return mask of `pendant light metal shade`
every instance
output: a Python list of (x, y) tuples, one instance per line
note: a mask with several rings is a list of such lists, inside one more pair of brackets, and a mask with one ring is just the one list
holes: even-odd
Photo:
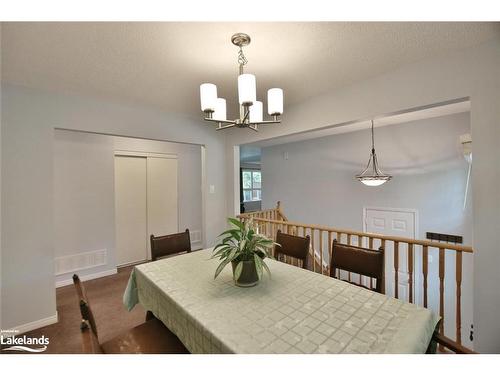
[(371, 122), (372, 148), (368, 163), (365, 169), (359, 174), (355, 176), (359, 181), (368, 186), (379, 186), (390, 180), (393, 177), (390, 175), (384, 174), (380, 169), (378, 165), (377, 155), (376, 155), (374, 143), (374, 125), (372, 120)]

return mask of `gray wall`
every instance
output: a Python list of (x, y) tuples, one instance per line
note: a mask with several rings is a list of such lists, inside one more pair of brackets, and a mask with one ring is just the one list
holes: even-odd
[[(369, 130), (359, 131), (304, 141), (262, 148), (263, 207), (273, 207), (280, 199), (289, 220), (362, 230), (362, 208), (368, 206), (418, 209), (420, 219), (419, 238), (424, 238), (426, 231), (442, 232), (463, 235), (466, 244), (472, 244), (472, 213), (470, 195), (466, 211), (462, 210), (467, 169), (467, 163), (462, 155), (459, 136), (470, 132), (469, 115), (464, 113), (402, 124), (375, 128), (376, 149), (381, 168), (395, 178), (380, 187), (366, 187), (353, 177), (365, 168), (371, 148)], [(284, 160), (283, 153), (288, 152), (288, 159)]]
[[(2, 84), (2, 91), (2, 203), (2, 320), (3, 328), (11, 328), (53, 316), (56, 312), (54, 269), (55, 238), (54, 233), (54, 172), (53, 168), (54, 128), (61, 128), (160, 140), (204, 144), (206, 157), (206, 182), (204, 216), (206, 224), (206, 244), (211, 244), (215, 238), (225, 227), (225, 203), (224, 184), (220, 182), (225, 180), (224, 161), (224, 135), (205, 125), (201, 119), (173, 113), (167, 113), (132, 103), (116, 102), (107, 98), (41, 91)], [(215, 193), (209, 193), (209, 185), (214, 185)]]
[[(418, 238), (424, 239), (427, 231), (460, 235), (464, 237), (464, 244), (472, 245), (472, 195), (469, 189), (466, 209), (462, 210), (468, 165), (463, 156), (459, 136), (470, 132), (470, 118), (468, 112), (430, 119), (376, 128), (375, 133), (377, 155), (383, 171), (393, 175), (394, 179), (379, 187), (366, 187), (353, 177), (366, 166), (370, 150), (370, 132), (366, 130), (262, 148), (263, 207), (273, 207), (279, 199), (288, 220), (363, 231), (363, 207), (409, 208), (418, 210)], [(473, 321), (472, 279), (473, 273), (472, 256), (466, 255), (463, 262), (464, 275), (462, 289), (462, 341), (468, 345), (469, 328)], [(448, 252), (446, 259), (445, 320), (445, 334), (455, 338), (455, 258), (453, 252)], [(430, 265), (429, 288), (429, 306), (439, 313), (439, 291), (437, 261)], [(415, 272), (421, 272), (421, 256), (418, 248)], [(429, 252), (437, 260), (439, 255), (435, 249)], [(415, 286), (417, 295), (421, 294), (421, 283)], [(286, 161), (283, 156), (286, 151), (289, 155)]]
[(474, 166), (472, 172), (473, 190), (474, 264), (474, 313), (475, 349), (481, 352), (500, 352), (500, 326), (497, 321), (497, 313), (500, 309), (500, 291), (497, 287), (500, 283), (500, 253), (497, 238), (500, 231), (500, 222), (497, 218), (500, 205), (500, 176), (498, 165), (500, 158), (500, 148), (497, 143), (500, 138), (500, 107), (497, 102), (500, 88), (500, 38), (482, 45), (435, 56), (342, 88), (332, 90), (285, 108), (282, 125), (261, 128), (258, 133), (241, 132), (237, 129), (229, 131), (226, 146), (226, 184), (228, 193), (227, 204), (228, 215), (234, 215), (238, 207), (233, 195), (239, 190), (234, 175), (236, 170), (235, 149), (240, 145), (289, 134), (306, 131), (351, 120), (366, 119), (407, 109), (458, 98), (471, 97), (471, 132), (475, 147)]
[[(80, 271), (80, 277), (116, 269), (114, 210), (114, 150), (147, 152), (174, 153), (178, 155), (179, 181), (179, 227), (202, 231), (201, 203), (201, 155), (200, 146), (93, 134), (56, 129), (54, 149), (54, 203), (55, 257), (68, 256), (103, 249), (107, 249), (107, 264)], [(71, 280), (71, 273), (56, 277), (58, 282)]]

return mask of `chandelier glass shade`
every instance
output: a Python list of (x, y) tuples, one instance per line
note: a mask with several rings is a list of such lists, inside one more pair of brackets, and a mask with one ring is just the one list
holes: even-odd
[(372, 147), (370, 156), (366, 168), (359, 174), (355, 176), (359, 181), (368, 186), (379, 186), (390, 180), (392, 176), (384, 173), (381, 171), (378, 165), (377, 155), (376, 155), (374, 143), (374, 124), (372, 119), (371, 123), (371, 127)]
[(270, 120), (264, 120), (263, 113), (263, 102), (257, 100), (256, 87), (256, 77), (252, 74), (244, 73), (244, 67), (247, 63), (247, 59), (243, 53), (243, 47), (249, 45), (251, 38), (246, 34), (242, 33), (232, 35), (231, 42), (239, 48), (238, 57), (239, 70), (238, 85), (239, 118), (232, 120), (227, 120), (227, 113), (226, 100), (218, 97), (216, 84), (208, 83), (204, 83), (200, 85), (200, 95), (201, 109), (205, 114), (204, 120), (217, 123), (217, 130), (225, 129), (234, 127), (247, 128), (258, 131), (258, 125), (272, 124), (281, 123), (280, 117), (283, 112), (283, 90), (279, 88), (272, 88), (268, 90), (267, 101), (268, 114), (273, 118)]

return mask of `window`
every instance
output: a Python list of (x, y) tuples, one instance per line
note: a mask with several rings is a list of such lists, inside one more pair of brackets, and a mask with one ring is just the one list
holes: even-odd
[(261, 170), (242, 170), (242, 180), (243, 200), (244, 202), (253, 201), (261, 201)]

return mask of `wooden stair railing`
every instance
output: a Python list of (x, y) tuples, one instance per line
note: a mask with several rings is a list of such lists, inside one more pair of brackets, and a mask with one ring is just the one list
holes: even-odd
[(260, 219), (264, 219), (284, 221), (288, 221), (287, 217), (283, 213), (281, 207), (281, 203), (279, 200), (275, 208), (256, 211), (245, 213), (238, 215), (238, 218), (243, 219), (255, 218)]
[[(340, 243), (358, 245), (372, 249), (377, 249), (381, 246), (385, 248), (388, 244), (393, 244), (394, 286), (398, 285), (401, 255), (405, 252), (407, 261), (406, 267), (409, 275), (408, 292), (408, 302), (417, 303), (415, 296), (416, 286), (413, 281), (414, 271), (414, 263), (416, 259), (417, 249), (421, 249), (422, 275), (422, 303), (424, 307), (428, 307), (429, 250), (434, 249), (438, 251), (438, 279), (439, 313), (442, 318), (440, 323), (437, 342), (443, 346), (449, 348), (451, 344), (455, 345), (455, 352), (465, 352), (471, 350), (462, 346), (462, 340), (461, 323), (462, 319), (461, 308), (461, 291), (462, 287), (463, 253), (473, 253), (472, 247), (434, 241), (413, 239), (403, 237), (389, 236), (378, 234), (289, 221), (283, 213), (280, 201), (275, 208), (242, 214), (237, 217), (243, 221), (253, 219), (254, 224), (259, 232), (274, 239), (278, 228), (284, 233), (302, 236), (310, 235), (311, 239), (310, 255), (314, 261), (310, 262), (312, 271), (329, 275), (329, 262), (332, 252), (332, 243), (335, 238)], [(444, 336), (445, 296), (445, 261), (447, 252), (453, 252), (455, 256), (455, 285), (455, 341)], [(373, 287), (374, 280), (360, 276), (360, 280), (365, 286)], [(393, 294), (395, 298), (399, 298), (398, 287), (393, 287)], [(346, 273), (345, 277), (349, 282), (354, 275)]]

